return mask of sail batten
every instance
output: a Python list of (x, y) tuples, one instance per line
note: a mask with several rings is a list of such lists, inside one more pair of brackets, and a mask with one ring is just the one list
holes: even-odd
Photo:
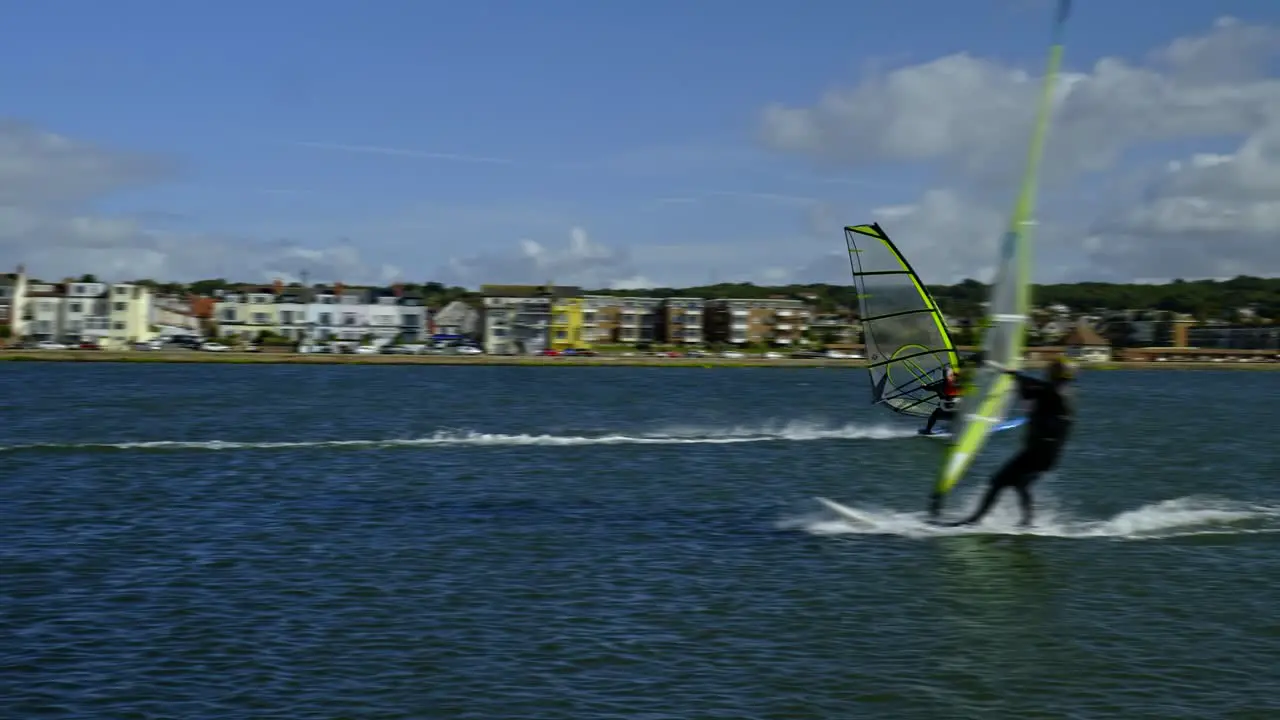
[(941, 379), (945, 369), (956, 364), (956, 354), (941, 313), (916, 273), (882, 228), (874, 224), (845, 227), (845, 232), (867, 354), (873, 404), (881, 404), (900, 414), (926, 418), (939, 406), (938, 398), (925, 387)]
[[(1062, 35), (1070, 0), (1060, 0), (1035, 126), (1030, 140), (1024, 177), (1008, 227), (1001, 241), (996, 275), (992, 285), (981, 349), (987, 359), (1005, 368), (1016, 370), (1022, 368), (1027, 318), (1030, 312), (1031, 238), (1038, 172), (1049, 122), (1054, 88), (1063, 51)], [(971, 386), (965, 390), (964, 411), (953, 425), (953, 439), (935, 485), (935, 494), (947, 493), (964, 476), (996, 425), (1003, 421), (1015, 400), (1016, 381), (1007, 374), (993, 367), (982, 367), (974, 374)]]

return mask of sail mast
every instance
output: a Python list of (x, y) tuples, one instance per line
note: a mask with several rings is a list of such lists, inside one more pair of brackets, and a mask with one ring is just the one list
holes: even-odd
[[(1059, 0), (1053, 31), (1053, 37), (1035, 126), (1032, 134), (1024, 176), (1009, 226), (1002, 240), (997, 274), (990, 291), (987, 328), (983, 335), (982, 351), (987, 359), (1013, 369), (1021, 368), (1025, 344), (1025, 328), (1030, 308), (1031, 244), (1038, 176), (1053, 103), (1053, 93), (1063, 54), (1063, 36), (1071, 0)], [(988, 367), (978, 369), (962, 403), (963, 411), (955, 426), (953, 439), (935, 485), (935, 496), (947, 493), (963, 477), (995, 426), (1001, 422), (1014, 398), (1015, 382), (1008, 374)]]

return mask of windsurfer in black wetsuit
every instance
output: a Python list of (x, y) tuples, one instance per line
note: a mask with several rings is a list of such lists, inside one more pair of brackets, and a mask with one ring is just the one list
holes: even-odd
[(1071, 362), (1058, 356), (1049, 365), (1046, 380), (1032, 377), (991, 364), (996, 368), (1013, 375), (1018, 380), (1021, 398), (1031, 402), (1027, 432), (1022, 450), (991, 478), (988, 489), (978, 509), (967, 519), (944, 524), (950, 526), (976, 524), (992, 509), (1001, 491), (1007, 487), (1013, 487), (1018, 494), (1022, 512), (1021, 526), (1029, 526), (1033, 519), (1032, 499), (1029, 487), (1041, 474), (1053, 468), (1069, 435), (1074, 419), (1074, 396), (1067, 384), (1074, 378), (1074, 368)]

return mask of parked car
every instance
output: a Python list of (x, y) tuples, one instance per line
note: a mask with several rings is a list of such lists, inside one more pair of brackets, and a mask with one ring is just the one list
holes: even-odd
[(226, 352), (230, 350), (229, 346), (216, 342), (205, 342), (200, 345), (200, 350), (211, 352)]
[(65, 345), (57, 342), (45, 340), (46, 341), (40, 341), (35, 344), (35, 348), (41, 350), (65, 350), (69, 348)]

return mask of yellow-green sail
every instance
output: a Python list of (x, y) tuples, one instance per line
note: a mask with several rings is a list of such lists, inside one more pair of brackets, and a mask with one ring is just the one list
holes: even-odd
[(859, 314), (867, 355), (873, 404), (882, 404), (895, 412), (909, 416), (928, 417), (940, 405), (936, 393), (925, 389), (929, 384), (942, 379), (945, 369), (957, 365), (956, 352), (942, 315), (934, 300), (906, 259), (879, 224), (846, 226), (845, 233), (853, 277), (858, 296)]
[[(986, 359), (1010, 369), (1021, 369), (1025, 345), (1025, 328), (1029, 311), (1031, 275), (1031, 226), (1034, 213), (1038, 171), (1052, 108), (1054, 87), (1063, 53), (1063, 31), (1070, 4), (1069, 0), (1060, 0), (1053, 30), (1053, 38), (1035, 128), (1032, 136), (1024, 178), (1007, 232), (1003, 236), (997, 272), (989, 297), (987, 328), (983, 335), (982, 350)], [(982, 367), (974, 373), (961, 401), (960, 415), (953, 424), (953, 437), (935, 485), (935, 494), (949, 492), (965, 474), (984, 445), (994, 426), (1001, 422), (1015, 399), (1015, 379), (991, 367)]]

